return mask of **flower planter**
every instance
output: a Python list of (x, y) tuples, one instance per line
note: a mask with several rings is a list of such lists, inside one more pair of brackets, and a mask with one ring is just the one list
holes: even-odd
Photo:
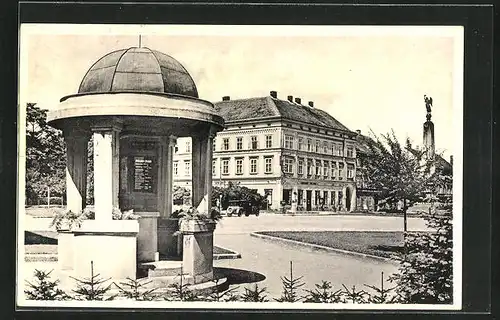
[(184, 219), (186, 220), (181, 220), (179, 230), (183, 233), (187, 233), (208, 232), (212, 232), (215, 230), (216, 222), (211, 220), (189, 219)]
[(198, 283), (207, 282), (213, 280), (213, 234), (216, 224), (214, 220), (186, 219), (182, 219), (180, 225), (180, 231), (183, 235), (183, 272), (187, 273), (188, 276), (192, 277), (194, 283)]
[(107, 221), (91, 220), (85, 220), (80, 228), (73, 231), (74, 237), (74, 271), (73, 273), (75, 277), (84, 278), (89, 276), (91, 261), (93, 261), (95, 274), (99, 273), (102, 277), (107, 278), (109, 277), (117, 280), (129, 277), (135, 279), (136, 275), (136, 260), (137, 244), (136, 240), (139, 230), (139, 222), (136, 220), (111, 220)]
[(59, 269), (62, 271), (68, 271), (73, 269), (74, 263), (73, 259), (74, 259), (73, 251), (74, 241), (74, 235), (72, 231), (68, 229), (59, 229), (58, 232), (58, 243), (57, 247), (58, 263)]

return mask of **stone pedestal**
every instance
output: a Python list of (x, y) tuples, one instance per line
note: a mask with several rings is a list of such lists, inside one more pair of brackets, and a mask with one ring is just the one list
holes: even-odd
[(73, 254), (74, 250), (73, 246), (74, 242), (74, 235), (72, 231), (68, 230), (58, 230), (58, 243), (57, 247), (58, 253), (58, 264), (59, 270), (66, 271), (73, 270), (74, 264), (74, 256)]
[(90, 271), (91, 261), (93, 261), (94, 269), (94, 275), (99, 273), (101, 278), (110, 278), (115, 281), (128, 278), (136, 279), (136, 253), (137, 247), (136, 238), (139, 231), (139, 223), (135, 220), (112, 220), (105, 224), (96, 220), (87, 220), (82, 223), (81, 228), (73, 231), (74, 236), (73, 245), (74, 263), (73, 276), (81, 279), (90, 277)]
[(178, 246), (179, 238), (183, 235), (174, 235), (179, 229), (179, 219), (173, 218), (159, 218), (157, 228), (157, 244), (158, 251), (162, 257), (179, 257), (180, 255), (179, 244)]
[(198, 220), (185, 220), (181, 222), (180, 230), (183, 235), (183, 273), (189, 277), (187, 278), (192, 278), (194, 283), (201, 283), (213, 280), (213, 234), (215, 227), (215, 222)]
[(158, 251), (157, 225), (157, 221), (160, 214), (157, 212), (137, 212), (136, 214), (140, 216), (139, 223), (139, 232), (137, 238), (137, 258), (138, 262), (148, 262), (155, 261), (156, 255)]

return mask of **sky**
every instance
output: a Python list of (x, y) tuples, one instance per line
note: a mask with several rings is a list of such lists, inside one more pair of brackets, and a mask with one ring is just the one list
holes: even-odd
[(313, 100), (316, 108), (325, 110), (351, 130), (360, 130), (367, 135), (371, 129), (376, 135), (394, 130), (401, 142), (408, 136), (416, 146), (422, 144), (422, 128), (426, 113), (424, 95), (432, 96), (434, 103), (432, 117), (435, 127), (436, 148), (445, 158), (454, 153), (454, 144), (457, 137), (457, 112), (462, 112), (461, 84), (463, 73), (463, 42), (460, 29), (440, 27), (408, 27), (386, 28), (364, 27), (200, 26), (133, 26), (23, 25), (21, 29), (20, 97), (22, 102), (34, 102), (49, 110), (57, 107), (60, 98), (77, 92), (80, 82), (93, 63), (112, 50), (138, 46), (141, 34), (141, 45), (171, 55), (185, 67), (195, 81), (201, 99), (215, 102), (227, 95), (233, 99), (266, 96), (272, 90), (277, 91), (279, 98), (285, 99), (289, 95), (301, 98), (304, 104)]

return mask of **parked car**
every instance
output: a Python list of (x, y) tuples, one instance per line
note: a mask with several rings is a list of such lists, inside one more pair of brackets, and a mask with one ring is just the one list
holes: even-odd
[(249, 216), (251, 214), (255, 214), (253, 215), (259, 216), (259, 209), (257, 206), (253, 206), (250, 201), (242, 200), (231, 200), (227, 209), (226, 210), (226, 214), (229, 218), (233, 215), (241, 216), (243, 213), (245, 216)]

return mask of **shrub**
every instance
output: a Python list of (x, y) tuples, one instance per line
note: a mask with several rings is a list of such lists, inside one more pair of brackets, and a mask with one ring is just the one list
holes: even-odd
[(319, 284), (315, 284), (315, 290), (305, 290), (309, 294), (305, 298), (304, 302), (313, 303), (337, 303), (341, 302), (342, 294), (342, 290), (340, 289), (334, 292), (332, 289), (333, 288), (330, 282), (324, 280)]
[(35, 269), (34, 276), (37, 280), (33, 283), (26, 281), (26, 282), (30, 289), (24, 291), (28, 300), (66, 300), (69, 298), (65, 292), (58, 288), (59, 280), (51, 281), (49, 280), (51, 271), (47, 272)]
[(91, 273), (89, 278), (80, 279), (72, 277), (77, 283), (77, 289), (72, 291), (77, 294), (76, 299), (79, 300), (91, 300), (106, 301), (112, 300), (116, 297), (114, 296), (105, 297), (105, 296), (111, 288), (112, 283), (106, 286), (100, 286), (104, 283), (110, 280), (110, 278), (106, 279), (100, 278), (100, 274), (94, 275), (93, 265), (93, 261), (91, 261)]
[(159, 288), (145, 289), (146, 285), (153, 281), (146, 282), (139, 280), (135, 280), (128, 277), (126, 282), (121, 282), (122, 287), (116, 283), (114, 283), (116, 287), (120, 290), (121, 295), (129, 299), (132, 299), (138, 301), (150, 301), (155, 300), (156, 296), (153, 292)]
[(246, 288), (244, 288), (245, 292), (241, 295), (241, 301), (246, 302), (268, 302), (267, 295), (265, 294), (267, 290), (267, 288), (265, 287), (261, 288), (260, 289), (256, 283), (255, 285), (252, 289)]
[(293, 264), (290, 260), (290, 277), (288, 278), (285, 276), (281, 278), (283, 286), (283, 291), (281, 297), (275, 300), (278, 302), (297, 302), (302, 299), (297, 293), (300, 287), (301, 287), (305, 284), (300, 280), (304, 277), (293, 278)]
[(397, 284), (396, 292), (405, 303), (424, 303), (429, 304), (452, 303), (453, 299), (453, 281), (452, 258), (453, 241), (452, 240), (452, 208), (451, 203), (445, 203), (433, 208), (430, 215), (425, 216), (428, 227), (434, 232), (420, 233), (408, 233), (405, 242), (407, 250), (407, 255), (400, 265), (398, 273), (394, 274), (389, 280)]

